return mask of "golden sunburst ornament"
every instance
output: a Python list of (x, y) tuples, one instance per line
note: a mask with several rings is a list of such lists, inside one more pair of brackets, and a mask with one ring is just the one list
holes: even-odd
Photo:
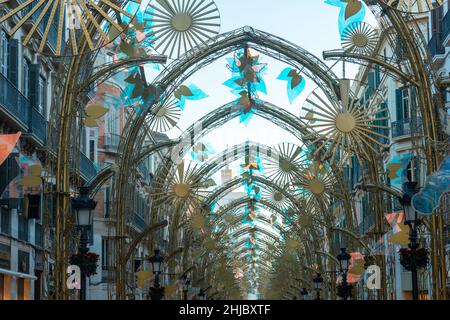
[(152, 118), (150, 121), (149, 127), (152, 131), (161, 132), (166, 132), (170, 130), (177, 125), (181, 115), (181, 109), (178, 107), (177, 102), (174, 98), (166, 100), (162, 105), (155, 107), (152, 113)]
[(162, 54), (167, 55), (173, 59), (177, 59), (186, 52), (211, 39), (218, 35), (220, 30), (220, 14), (213, 0), (152, 0), (149, 4), (145, 12), (144, 20), (148, 26), (147, 36), (154, 45), (154, 49)]
[(331, 173), (329, 173), (324, 164), (318, 161), (314, 161), (309, 167), (304, 169), (299, 176), (298, 180), (293, 183), (295, 192), (304, 198), (305, 202), (306, 212), (313, 212), (313, 208), (318, 204), (321, 206), (326, 206), (330, 203), (330, 198), (333, 193), (335, 181)]
[(298, 172), (307, 162), (306, 154), (304, 146), (301, 147), (291, 143), (281, 143), (272, 149), (272, 155), (265, 160), (265, 172), (268, 179), (272, 180), (278, 184), (283, 186), (294, 180)]
[(271, 189), (273, 188), (267, 188), (269, 189), (264, 189), (262, 193), (262, 199), (263, 199), (274, 206), (275, 207), (279, 208), (282, 210), (286, 210), (290, 207), (290, 202), (288, 198), (281, 192), (277, 190)]
[(379, 0), (386, 4), (394, 9), (402, 12), (413, 13), (421, 13), (428, 12), (437, 8), (443, 5), (444, 0)]
[[(23, 45), (29, 45), (33, 37), (39, 37), (38, 52), (56, 56), (68, 55), (73, 56), (79, 54), (82, 46), (88, 46), (83, 52), (89, 52), (97, 50), (111, 42), (123, 32), (134, 18), (141, 5), (141, 0), (118, 1), (114, 0), (30, 0), (18, 1), (0, 0), (0, 3), (10, 3), (12, 9), (0, 19), (0, 23), (9, 20), (13, 25), (9, 33), (11, 37), (27, 23), (31, 23), (31, 28), (24, 32)], [(66, 42), (71, 51), (65, 50)]]
[[(351, 92), (349, 79), (340, 79), (339, 84), (340, 90), (339, 95), (341, 100), (328, 99), (319, 88), (313, 91), (303, 105), (300, 117), (305, 124), (305, 128), (309, 130), (310, 134), (305, 134), (303, 138), (310, 151), (311, 155), (322, 162), (327, 160), (331, 163), (342, 164), (346, 159), (351, 165), (351, 156), (355, 156), (360, 164), (363, 159), (371, 159), (371, 152), (378, 154), (380, 148), (387, 147), (382, 141), (389, 141), (389, 137), (379, 132), (386, 133), (390, 126), (383, 125), (383, 121), (388, 121), (387, 110), (383, 105), (383, 100), (377, 95), (373, 93), (366, 103), (354, 98), (355, 95)], [(368, 88), (358, 83), (359, 88), (364, 92)]]
[(362, 22), (357, 22), (350, 25), (343, 30), (341, 37), (341, 41), (343, 49), (348, 52), (364, 55), (369, 55), (374, 52), (376, 48), (378, 40), (378, 33), (373, 27), (366, 23)]
[(192, 162), (183, 160), (176, 167), (175, 173), (171, 174), (172, 171), (168, 164), (162, 170), (170, 173), (167, 178), (157, 177), (154, 182), (153, 193), (152, 191), (151, 197), (160, 203), (177, 204), (182, 203), (187, 205), (189, 210), (194, 210), (198, 209), (201, 203), (201, 199), (203, 198), (202, 192), (203, 181), (196, 176), (197, 169), (197, 165)]

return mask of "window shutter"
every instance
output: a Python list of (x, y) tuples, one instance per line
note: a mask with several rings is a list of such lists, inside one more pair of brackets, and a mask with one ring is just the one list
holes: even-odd
[(9, 44), (9, 49), (8, 47), (9, 52), (8, 61), (9, 65), (8, 72), (8, 78), (11, 82), (17, 89), (18, 85), (18, 72), (19, 68), (18, 64), (19, 48), (19, 41), (16, 39), (10, 39)]
[(380, 67), (381, 66), (377, 65), (375, 67), (375, 89), (378, 89), (380, 85), (381, 81), (381, 76)]
[(375, 73), (373, 72), (369, 72), (368, 77), (368, 82), (369, 90), (371, 90), (371, 94), (375, 89), (376, 88), (375, 86)]
[(40, 78), (39, 65), (37, 64), (32, 64), (30, 65), (29, 74), (29, 98), (31, 107), (37, 108), (38, 107), (39, 99), (39, 76)]
[(398, 88), (400, 89), (396, 89), (396, 121), (402, 121), (403, 119), (403, 112), (402, 103), (403, 93), (402, 92), (403, 88)]

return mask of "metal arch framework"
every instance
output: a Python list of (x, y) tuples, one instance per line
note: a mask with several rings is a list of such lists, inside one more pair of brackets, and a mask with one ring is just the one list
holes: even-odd
[[(249, 43), (253, 44), (255, 49), (260, 49), (268, 55), (272, 54), (275, 59), (283, 61), (301, 70), (308, 75), (330, 96), (334, 96), (337, 91), (337, 78), (322, 61), (299, 47), (282, 39), (260, 31), (247, 27), (220, 36), (212, 41), (190, 51), (182, 58), (167, 68), (154, 82), (161, 97), (169, 97), (181, 83), (200, 68), (204, 67), (229, 52)], [(126, 192), (124, 189), (129, 175), (133, 151), (136, 151), (135, 145), (140, 131), (153, 104), (153, 102), (146, 106), (140, 115), (128, 123), (119, 147), (122, 156), (119, 162), (120, 168), (115, 197), (122, 200)], [(125, 204), (121, 201), (117, 201), (115, 209), (117, 217), (116, 232), (120, 235), (124, 234), (125, 216), (124, 218)], [(120, 261), (118, 267), (117, 298), (125, 298), (125, 269)], [(118, 249), (119, 253), (124, 252), (126, 243), (119, 237)]]
[[(419, 97), (423, 107), (421, 111), (425, 121), (425, 130), (427, 134), (431, 133), (430, 137), (433, 141), (437, 141), (436, 119), (432, 109), (432, 105), (431, 89), (425, 74), (423, 74), (426, 69), (420, 59), (420, 51), (415, 45), (408, 33), (408, 29), (405, 20), (400, 13), (397, 13), (386, 8), (387, 12), (387, 19), (393, 22), (393, 26), (401, 35), (402, 40), (407, 48), (407, 52), (410, 60), (415, 69), (414, 73), (420, 75), (416, 79), (422, 80), (425, 85), (421, 86), (421, 96)], [(62, 112), (58, 115), (60, 118), (60, 130), (58, 140), (59, 146), (64, 148), (67, 144), (71, 133), (70, 128), (75, 116), (74, 110), (74, 91), (70, 84), (67, 81), (63, 94), (63, 105)], [(57, 170), (57, 176), (62, 178), (57, 184), (57, 216), (65, 218), (64, 213), (68, 208), (68, 194), (69, 190), (68, 177), (68, 167), (67, 169), (68, 157), (65, 153), (58, 153)], [(439, 162), (438, 155), (432, 152), (437, 148), (434, 146), (430, 146), (427, 151), (428, 167), (429, 172), (436, 169)], [(69, 66), (68, 76), (78, 75), (80, 70), (80, 60), (74, 59)], [(65, 225), (57, 227), (57, 233), (60, 238), (65, 231)], [(435, 232), (437, 228), (441, 231), (441, 223), (435, 219), (433, 222)], [(127, 142), (133, 142), (134, 138), (132, 134), (128, 134), (124, 140), (126, 145)], [(436, 273), (436, 268), (437, 260), (433, 261), (433, 273)], [(60, 296), (59, 291), (65, 291), (57, 286), (56, 290), (59, 298)], [(57, 268), (56, 272), (64, 274), (63, 268)], [(443, 273), (441, 281), (445, 282), (445, 276)], [(122, 236), (124, 231), (119, 228), (119, 231)], [(57, 261), (62, 257), (57, 254)], [(440, 287), (435, 282), (435, 289)], [(127, 168), (121, 166), (121, 171)], [(123, 295), (118, 295), (118, 298), (123, 298)], [(119, 210), (118, 212), (123, 215), (123, 211)]]
[[(302, 208), (300, 202), (299, 204), (299, 199), (296, 198), (291, 194), (287, 192), (277, 185), (272, 181), (260, 176), (255, 176), (253, 180), (259, 184), (268, 186), (281, 193), (287, 198), (298, 212), (301, 212)], [(222, 186), (218, 188), (209, 196), (205, 199), (204, 203), (207, 205), (211, 204), (230, 190), (233, 190), (233, 188), (237, 188), (241, 186), (243, 181), (240, 177), (233, 179), (228, 182)]]

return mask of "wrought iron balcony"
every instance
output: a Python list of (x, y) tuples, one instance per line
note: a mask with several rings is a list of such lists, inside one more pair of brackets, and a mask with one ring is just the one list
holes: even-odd
[(403, 136), (411, 135), (411, 127), (409, 122), (405, 122), (401, 120), (402, 121), (396, 121), (391, 123), (392, 129), (392, 137), (395, 138)]
[(47, 122), (45, 118), (37, 109), (33, 107), (31, 110), (28, 124), (29, 132), (30, 133), (34, 135), (43, 145), (46, 144), (47, 136)]
[(121, 136), (117, 134), (107, 133), (103, 136), (103, 148), (108, 151), (112, 151), (116, 152), (118, 149), (119, 144), (120, 142)]
[(4, 75), (0, 74), (0, 108), (5, 109), (7, 113), (12, 115), (15, 118), (20, 121), (21, 125), (25, 127), (28, 125), (29, 112), (30, 106), (30, 102)]
[(80, 152), (80, 172), (82, 176), (88, 180), (92, 179), (97, 173), (97, 170), (94, 164), (84, 153)]
[(450, 46), (450, 7), (449, 9), (444, 17), (442, 22), (443, 26), (443, 40), (444, 38), (443, 45), (446, 46)]

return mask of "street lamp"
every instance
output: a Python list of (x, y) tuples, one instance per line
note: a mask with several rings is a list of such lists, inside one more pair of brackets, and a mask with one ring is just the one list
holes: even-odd
[(187, 297), (189, 290), (190, 292), (191, 286), (191, 282), (187, 275), (184, 275), (183, 278), (184, 281), (183, 286), (183, 298), (184, 300), (188, 300)]
[(150, 296), (152, 300), (160, 300), (163, 296), (164, 289), (160, 284), (159, 276), (162, 272), (163, 269), (164, 259), (160, 254), (160, 250), (156, 249), (155, 251), (154, 249), (154, 256), (153, 256), (149, 258), (149, 262), (150, 262), (153, 274), (155, 275), (154, 286), (150, 288)]
[(341, 274), (342, 272), (342, 277), (341, 290), (338, 291), (338, 295), (344, 299), (345, 300), (347, 300), (350, 295), (351, 285), (348, 284), (347, 279), (347, 274), (349, 270), (351, 255), (346, 252), (346, 248), (341, 248), (341, 252), (338, 254), (337, 259), (339, 261), (340, 269)]
[(317, 273), (315, 277), (313, 278), (314, 286), (317, 295), (316, 300), (321, 300), (320, 296), (320, 292), (322, 288), (323, 282), (324, 281), (323, 278), (320, 273)]
[(306, 288), (302, 288), (301, 292), (300, 290), (300, 295), (302, 296), (303, 300), (307, 300), (307, 297), (309, 293), (308, 292)]
[[(71, 203), (72, 207), (76, 212), (77, 225), (79, 230), (81, 230), (80, 242), (78, 250), (80, 254), (86, 254), (89, 250), (89, 246), (88, 231), (92, 226), (93, 222), (93, 218), (92, 211), (96, 208), (97, 202), (89, 197), (89, 189), (86, 187), (80, 187), (79, 192), (79, 196), (71, 199)], [(85, 272), (81, 271), (80, 296), (80, 300), (86, 300), (86, 277)]]
[[(399, 200), (403, 208), (404, 213), (405, 217), (405, 224), (409, 226), (410, 229), (409, 234), (409, 238), (410, 242), (409, 247), (411, 250), (411, 256), (415, 258), (415, 253), (419, 246), (418, 241), (418, 236), (417, 229), (422, 222), (420, 219), (418, 219), (417, 213), (412, 206), (412, 197), (417, 191), (417, 182), (406, 182), (404, 185), (404, 189), (406, 189), (403, 195)], [(412, 290), (413, 300), (419, 300), (418, 278), (417, 271), (417, 266), (415, 260), (416, 259), (412, 259), (411, 267), (412, 285)]]
[(205, 290), (201, 288), (198, 294), (198, 295), (199, 300), (203, 300), (202, 301), (206, 300), (206, 295)]

